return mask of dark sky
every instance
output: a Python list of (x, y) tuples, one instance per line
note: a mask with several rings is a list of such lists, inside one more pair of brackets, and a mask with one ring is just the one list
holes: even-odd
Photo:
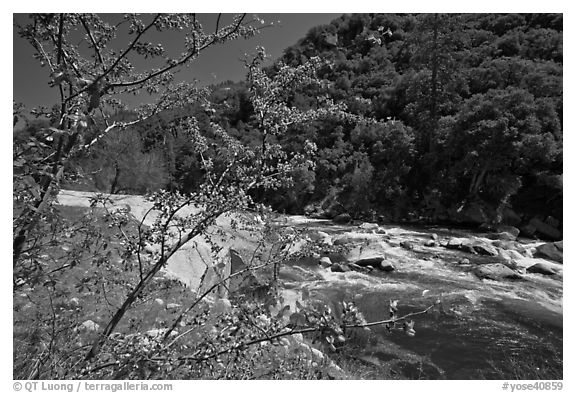
[[(309, 29), (314, 26), (328, 23), (341, 14), (309, 14), (257, 14), (267, 22), (280, 21), (280, 25), (262, 30), (262, 33), (249, 40), (240, 39), (210, 48), (204, 52), (200, 56), (189, 68), (184, 68), (178, 75), (178, 79), (182, 78), (187, 80), (198, 79), (202, 85), (229, 80), (237, 81), (244, 79), (245, 71), (241, 61), (245, 53), (254, 53), (256, 45), (265, 47), (268, 54), (274, 59), (280, 56), (285, 48), (295, 43), (306, 34)], [(13, 63), (14, 67), (13, 84), (13, 97), (15, 101), (24, 103), (28, 109), (38, 105), (50, 105), (57, 102), (57, 89), (51, 89), (48, 85), (49, 68), (40, 68), (39, 63), (32, 57), (33, 49), (29, 43), (18, 36), (15, 27), (13, 36), (14, 44)], [(171, 49), (175, 50), (180, 44), (173, 36), (163, 41), (164, 48), (170, 53)], [(216, 18), (215, 14), (202, 14), (203, 25), (207, 29), (215, 24)], [(25, 14), (14, 14), (14, 21), (20, 23), (26, 23), (28, 18)], [(231, 20), (231, 15), (226, 15), (222, 22)]]

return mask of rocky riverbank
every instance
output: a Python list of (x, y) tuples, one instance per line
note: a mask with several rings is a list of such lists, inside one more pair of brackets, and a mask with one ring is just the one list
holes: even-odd
[[(374, 223), (338, 224), (332, 221), (301, 216), (280, 216), (272, 224), (279, 231), (299, 231), (303, 236), (292, 249), (293, 258), (279, 270), (283, 301), (294, 311), (298, 302), (320, 301), (336, 310), (343, 301), (354, 302), (368, 321), (387, 319), (389, 301), (399, 300), (399, 315), (425, 309), (432, 304), (438, 305), (431, 312), (416, 319), (416, 337), (387, 332), (383, 326), (372, 327), (369, 333), (347, 344), (345, 353), (329, 353), (329, 357), (336, 360), (340, 357), (367, 378), (438, 378), (463, 379), (512, 377), (508, 368), (521, 363), (525, 377), (536, 378), (544, 367), (562, 371), (563, 299), (563, 242), (550, 243), (520, 238), (513, 229), (485, 233), (440, 227), (378, 225)], [(231, 225), (232, 217), (221, 217), (216, 224), (219, 236), (209, 239), (222, 247), (216, 256), (211, 254), (207, 239), (197, 238), (170, 259), (164, 273), (183, 281), (191, 290), (200, 291), (218, 279), (215, 268), (217, 261), (227, 261), (226, 275), (239, 268), (233, 263), (246, 265), (260, 238), (261, 221), (255, 218), (249, 231), (238, 230)], [(150, 205), (144, 198), (135, 196), (112, 196), (116, 206), (127, 206), (135, 219), (142, 220)], [(89, 193), (63, 191), (58, 198), (62, 205), (89, 206)], [(292, 340), (292, 347), (310, 344)], [(155, 253), (151, 244), (148, 252)]]
[[(499, 235), (435, 227), (410, 227), (384, 226), (368, 223), (357, 225), (340, 225), (328, 220), (318, 220), (301, 217), (287, 217), (279, 225), (305, 229), (307, 243), (318, 245), (311, 256), (285, 268), (282, 276), (290, 299), (300, 300), (299, 293), (308, 293), (310, 297), (336, 306), (341, 300), (354, 300), (368, 321), (386, 319), (388, 301), (398, 299), (405, 313), (423, 309), (440, 300), (441, 306), (429, 315), (419, 318), (416, 324), (416, 336), (412, 338), (387, 333), (384, 328), (374, 328), (373, 343), (360, 346), (353, 356), (361, 367), (367, 367), (372, 377), (394, 374), (410, 378), (451, 378), (455, 379), (496, 378), (509, 361), (527, 360), (552, 364), (561, 370), (562, 346), (562, 311), (563, 287), (562, 242), (546, 243), (516, 237), (514, 233)], [(533, 370), (523, 370), (529, 375), (536, 375), (536, 365)], [(545, 358), (534, 361), (542, 353)]]

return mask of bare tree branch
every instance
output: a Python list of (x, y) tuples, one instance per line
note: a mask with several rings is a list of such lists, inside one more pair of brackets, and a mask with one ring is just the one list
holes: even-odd
[(172, 64), (165, 67), (157, 71), (153, 72), (141, 79), (134, 81), (113, 83), (109, 85), (109, 88), (122, 87), (132, 86), (142, 84), (153, 78), (163, 74), (187, 62), (195, 55), (214, 44), (218, 40), (227, 38), (238, 30), (246, 14), (243, 14), (234, 28), (225, 35), (219, 39), (216, 34), (211, 41), (201, 46), (200, 48), (196, 49), (196, 44), (194, 47), (188, 54), (181, 59)]
[(103, 71), (107, 71), (106, 70), (105, 64), (99, 49), (98, 44), (95, 40), (93, 35), (88, 25), (83, 16), (80, 16), (80, 18), (81, 22), (85, 29), (89, 37), (97, 57), (99, 61), (102, 66)]

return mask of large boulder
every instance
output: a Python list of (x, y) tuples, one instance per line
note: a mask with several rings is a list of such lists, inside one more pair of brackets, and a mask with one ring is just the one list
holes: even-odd
[(343, 213), (338, 215), (333, 218), (333, 222), (337, 224), (348, 224), (352, 221), (352, 217), (347, 213)]
[(558, 248), (559, 251), (563, 252), (563, 241), (558, 241), (553, 244)]
[(519, 214), (517, 214), (514, 210), (509, 207), (505, 207), (502, 212), (502, 222), (505, 224), (515, 226), (521, 223), (522, 219)]
[(530, 220), (528, 224), (522, 228), (524, 233), (530, 236), (539, 236), (539, 237), (551, 240), (560, 240), (562, 237), (562, 232), (551, 225), (548, 224), (536, 217), (535, 217)]
[(258, 280), (252, 271), (247, 270), (249, 266), (244, 260), (241, 253), (232, 248), (229, 250), (230, 262), (230, 275), (236, 274), (218, 290), (220, 294), (228, 290), (231, 292), (235, 292), (240, 290), (257, 284)]
[(478, 266), (473, 270), (474, 274), (478, 277), (482, 279), (500, 280), (507, 279), (520, 279), (523, 277), (515, 271), (508, 267), (500, 263), (494, 263), (490, 264), (486, 264)]
[(545, 275), (555, 275), (558, 271), (551, 266), (547, 264), (543, 263), (537, 263), (527, 268), (527, 272), (531, 273), (535, 273)]
[(537, 247), (534, 256), (543, 258), (555, 261), (563, 264), (563, 243), (561, 240), (560, 242), (548, 243), (543, 244)]

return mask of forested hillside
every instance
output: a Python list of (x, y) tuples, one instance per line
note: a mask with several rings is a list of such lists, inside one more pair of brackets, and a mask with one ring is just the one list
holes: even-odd
[[(315, 168), (299, 169), (294, 184), (280, 192), (268, 193), (254, 191), (254, 197), (270, 203), (281, 212), (317, 214), (332, 217), (345, 211), (358, 218), (379, 218), (395, 221), (404, 219), (497, 224), (502, 222), (523, 227), (528, 235), (543, 225), (548, 237), (558, 237), (562, 214), (562, 14), (426, 14), (420, 15), (360, 14), (343, 16), (326, 25), (314, 28), (266, 70), (271, 76), (284, 65), (297, 66), (316, 56), (327, 61), (318, 74), (325, 82), (313, 88), (290, 89), (289, 104), (302, 109), (318, 107), (317, 97), (327, 95), (358, 117), (313, 121), (289, 129), (279, 142), (290, 153), (302, 151), (306, 140), (316, 143)], [(163, 113), (128, 132), (111, 133), (92, 155), (76, 162), (85, 187), (115, 193), (141, 193), (163, 187), (190, 192), (201, 182), (200, 158), (193, 154), (193, 143), (174, 126), (171, 134), (157, 131), (185, 114), (195, 113), (200, 123), (209, 128), (208, 114), (230, 134), (247, 144), (258, 143), (255, 130), (259, 128), (245, 83), (226, 82), (209, 88), (213, 113), (206, 113), (201, 107)], [(129, 142), (130, 152), (106, 147), (127, 145), (114, 139)], [(377, 122), (357, 122), (359, 117)], [(217, 146), (212, 151), (217, 158)]]

